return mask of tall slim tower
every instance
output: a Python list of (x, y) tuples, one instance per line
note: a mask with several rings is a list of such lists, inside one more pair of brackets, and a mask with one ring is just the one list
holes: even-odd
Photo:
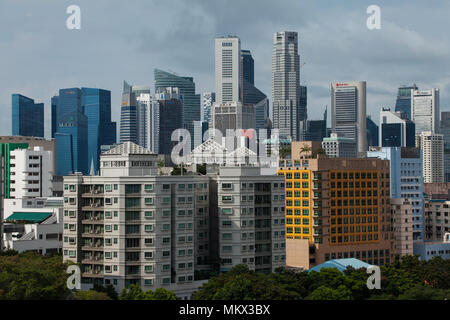
[(366, 81), (357, 81), (355, 82), (340, 82), (332, 83), (331, 88), (331, 112), (332, 132), (337, 134), (341, 137), (351, 138), (355, 140), (357, 145), (358, 156), (364, 157), (367, 150), (366, 113)]
[(122, 98), (121, 114), (120, 125), (120, 144), (129, 141), (138, 144), (137, 119), (136, 96), (131, 87), (128, 83), (124, 81), (124, 86)]
[(439, 120), (440, 116), (439, 93), (439, 89), (434, 88), (429, 90), (411, 90), (411, 98), (412, 96), (411, 105), (412, 120), (416, 125), (416, 136), (426, 131), (430, 131), (433, 133), (439, 133), (439, 127), (440, 125)]
[(272, 60), (272, 89), (273, 111), (273, 127), (279, 129), (280, 137), (290, 138), (296, 140), (300, 140), (300, 122), (306, 121), (307, 115), (306, 106), (302, 105), (301, 101), (300, 74), (300, 58), (298, 52), (298, 36), (297, 32), (289, 32), (276, 32), (274, 35), (274, 46)]
[(215, 39), (215, 77), (216, 99), (216, 103), (220, 104), (228, 102), (236, 102), (241, 101), (241, 88), (242, 73), (241, 56), (240, 39), (236, 36), (219, 37)]
[(12, 135), (30, 136), (39, 137), (44, 137), (44, 103), (34, 103), (34, 100), (19, 94), (12, 94)]

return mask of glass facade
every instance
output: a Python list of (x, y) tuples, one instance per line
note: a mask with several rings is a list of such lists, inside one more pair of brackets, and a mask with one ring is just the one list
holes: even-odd
[(398, 89), (398, 93), (395, 107), (395, 111), (398, 112), (403, 112), (405, 113), (407, 118), (411, 120), (411, 90), (418, 90), (418, 86), (414, 85), (413, 86), (401, 87)]
[(27, 136), (40, 137), (44, 137), (44, 103), (34, 103), (34, 100), (19, 94), (12, 94), (12, 135)]
[(368, 146), (379, 146), (379, 128), (375, 123), (370, 117), (367, 117), (366, 124), (367, 136)]

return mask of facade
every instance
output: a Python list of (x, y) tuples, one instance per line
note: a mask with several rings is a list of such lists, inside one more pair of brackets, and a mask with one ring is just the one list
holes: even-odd
[(367, 141), (368, 147), (373, 146), (378, 146), (379, 144), (379, 126), (372, 120), (370, 116), (367, 116), (366, 121), (367, 137)]
[(121, 113), (120, 126), (120, 144), (129, 141), (138, 144), (138, 123), (136, 101), (136, 94), (132, 91), (132, 87), (125, 80), (124, 85), (122, 97)]
[(380, 112), (380, 130), (379, 134), (381, 147), (415, 147), (415, 124), (410, 120), (406, 118), (406, 114), (401, 112), (391, 112), (389, 108), (383, 108)]
[(252, 85), (254, 85), (254, 60), (251, 54), (250, 50), (241, 50), (241, 61), (242, 75), (243, 79)]
[(12, 135), (23, 136), (44, 137), (44, 103), (34, 103), (34, 100), (19, 94), (12, 94)]
[(211, 116), (211, 112), (213, 105), (215, 101), (215, 93), (213, 92), (204, 92), (202, 95), (202, 116), (201, 121), (206, 122), (210, 125)]
[(174, 146), (178, 143), (172, 140), (172, 135), (173, 131), (178, 129), (183, 128), (183, 110), (184, 104), (177, 88), (168, 87), (163, 89), (159, 88), (156, 94), (156, 97), (159, 109), (158, 114), (159, 123), (157, 123), (158, 137), (158, 154), (163, 154), (170, 155)]
[(9, 198), (21, 199), (22, 198), (47, 197), (51, 197), (53, 194), (53, 187), (52, 182), (54, 173), (53, 162), (53, 155), (51, 151), (46, 151), (41, 147), (35, 147), (32, 149), (26, 149), (18, 148), (10, 152), (9, 170), (10, 172), (10, 193)]
[(435, 257), (439, 256), (443, 259), (450, 259), (450, 241), (446, 241), (428, 242), (414, 243), (414, 252), (419, 255), (420, 259), (426, 261), (430, 260)]
[(403, 256), (406, 255), (413, 255), (413, 239), (412, 235), (413, 225), (413, 208), (411, 204), (408, 200), (404, 199), (391, 199), (392, 213), (393, 220), (392, 223), (394, 234), (395, 241), (394, 242), (394, 251), (395, 255)]
[(397, 97), (395, 107), (395, 112), (403, 112), (406, 116), (406, 118), (411, 120), (412, 118), (411, 105), (411, 96), (412, 98), (411, 90), (419, 90), (419, 89), (415, 84), (412, 86), (403, 86), (398, 89)]
[(81, 103), (84, 115), (87, 117), (88, 145), (87, 163), (89, 172), (97, 172), (99, 169), (100, 146), (116, 143), (116, 123), (111, 121), (111, 92), (107, 90), (92, 88), (81, 88)]
[(239, 263), (247, 263), (251, 269), (262, 272), (273, 271), (276, 267), (284, 265), (285, 250), (284, 245), (282, 201), (284, 190), (282, 183), (283, 179), (274, 175), (262, 176), (258, 168), (222, 168), (207, 175), (188, 175), (180, 176), (158, 175), (157, 155), (128, 141), (102, 154), (100, 176), (69, 175), (64, 177), (64, 210), (68, 212), (64, 217), (64, 235), (63, 260), (81, 263), (82, 281), (85, 285), (100, 284), (111, 284), (119, 291), (133, 283), (138, 284), (145, 290), (163, 287), (174, 291), (179, 296), (189, 297), (201, 283), (194, 278), (195, 271), (210, 270), (226, 270)]
[(30, 251), (34, 251), (44, 255), (54, 253), (62, 253), (62, 246), (63, 240), (62, 236), (63, 230), (63, 198), (46, 197), (42, 198), (5, 199), (5, 219), (3, 240), (4, 246), (2, 249), (6, 250), (11, 249), (19, 252)]
[(137, 122), (137, 130), (138, 144), (146, 148), (149, 148), (149, 130), (151, 125), (150, 121), (152, 116), (150, 115), (152, 106), (152, 97), (150, 93), (150, 87), (146, 86), (132, 86), (132, 90), (135, 94), (136, 100)]
[(179, 91), (180, 99), (183, 103), (183, 114), (178, 115), (182, 120), (183, 125), (179, 127), (189, 130), (191, 137), (191, 142), (192, 144), (194, 133), (193, 129), (194, 127), (194, 121), (200, 121), (202, 112), (200, 103), (200, 94), (195, 94), (195, 83), (192, 77), (183, 77), (157, 69), (154, 70), (155, 86), (155, 92), (161, 91), (168, 87), (176, 87)]
[(79, 112), (83, 113), (83, 110), (81, 102), (81, 89), (77, 88), (68, 88), (59, 90), (59, 95), (54, 97), (54, 102), (57, 101), (57, 106), (55, 110), (56, 111), (54, 117), (52, 114), (52, 118), (56, 118), (56, 126), (55, 133), (56, 133), (59, 125), (63, 117), (68, 114), (75, 112)]
[(411, 105), (411, 110), (412, 120), (415, 124), (416, 128), (416, 135), (419, 135), (423, 132), (430, 131), (433, 133), (439, 133), (440, 121), (439, 123), (440, 113), (439, 90), (434, 88), (430, 90), (412, 90), (411, 93), (412, 98)]
[(416, 148), (386, 147), (382, 148), (371, 148), (367, 154), (367, 158), (377, 158), (385, 160), (389, 160), (390, 166), (390, 197), (393, 199), (407, 199), (412, 207), (412, 219), (413, 225), (411, 230), (411, 235), (414, 242), (425, 240), (424, 231), (424, 199), (423, 192), (424, 192), (422, 159), (420, 150)]
[(416, 147), (421, 149), (423, 158), (423, 169), (424, 183), (440, 183), (445, 181), (444, 172), (445, 174), (444, 165), (444, 142), (442, 134), (434, 134), (429, 131), (427, 132), (422, 132), (418, 135), (416, 135)]
[(356, 140), (358, 156), (364, 156), (368, 149), (367, 145), (366, 116), (366, 81), (358, 81), (356, 82), (336, 82), (331, 84), (331, 112), (332, 132), (337, 133), (339, 137), (350, 138)]
[(302, 255), (308, 257), (310, 268), (329, 260), (345, 258), (355, 258), (374, 265), (381, 265), (393, 261), (394, 245), (394, 237), (391, 224), (392, 218), (389, 191), (389, 161), (377, 159), (352, 158), (350, 159), (328, 158), (320, 156), (300, 158), (293, 153), (292, 160), (285, 160), (280, 162), (278, 174), (285, 177), (286, 199), (286, 235), (287, 239), (303, 241), (308, 239), (309, 245), (307, 252), (287, 252), (288, 260), (291, 255), (297, 256)]
[(450, 182), (450, 112), (441, 112), (441, 114), (440, 133), (443, 134), (444, 142), (444, 160), (445, 180), (446, 182)]
[(300, 126), (307, 118), (307, 113), (305, 101), (306, 93), (306, 86), (303, 92), (300, 83), (300, 57), (298, 51), (298, 36), (297, 32), (287, 32), (278, 32), (274, 33), (274, 45), (272, 59), (272, 102), (273, 128), (281, 130), (279, 133), (281, 138), (287, 138), (296, 141), (300, 140), (301, 135)]
[(327, 137), (327, 110), (326, 108), (323, 116), (323, 120), (307, 120), (306, 123), (306, 133), (304, 139), (306, 141), (321, 141), (325, 138)]
[(65, 175), (70, 173), (79, 172), (87, 175), (89, 171), (88, 162), (88, 118), (82, 113), (78, 111), (74, 111), (74, 112), (67, 114), (61, 118), (55, 136), (58, 153), (57, 164), (57, 175)]
[(450, 201), (443, 199), (429, 199), (425, 201), (425, 241), (429, 241), (436, 242), (442, 241), (445, 234), (446, 233), (450, 232)]
[(235, 130), (238, 129), (251, 129), (255, 128), (255, 106), (252, 104), (243, 104), (240, 102), (227, 102), (229, 103), (218, 104), (216, 103), (213, 108), (212, 115), (212, 128), (220, 131), (225, 138), (227, 129)]
[(328, 157), (333, 158), (352, 158), (357, 157), (357, 145), (354, 139), (343, 137), (339, 137), (336, 133), (332, 133), (330, 137), (324, 138), (322, 144), (322, 149), (324, 150)]
[(230, 102), (236, 102), (241, 101), (242, 93), (241, 94), (242, 86), (242, 73), (241, 54), (240, 39), (235, 36), (226, 36), (226, 37), (215, 38), (215, 81), (216, 103), (219, 104)]
[(51, 99), (51, 138), (54, 138), (55, 136), (56, 131), (57, 127), (57, 112), (59, 96), (53, 96)]

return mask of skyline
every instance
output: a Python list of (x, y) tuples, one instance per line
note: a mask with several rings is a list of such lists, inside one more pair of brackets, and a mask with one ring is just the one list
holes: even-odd
[[(352, 1), (337, 6), (330, 1), (300, 1), (283, 1), (275, 5), (281, 9), (291, 6), (292, 10), (273, 11), (274, 3), (270, 1), (249, 1), (242, 3), (232, 0), (226, 4), (192, 0), (188, 7), (183, 1), (134, 1), (132, 6), (123, 3), (100, 0), (93, 3), (81, 0), (76, 3), (81, 9), (81, 30), (68, 30), (64, 24), (68, 16), (65, 10), (73, 1), (49, 1), (45, 4), (30, 3), (23, 0), (5, 0), (0, 3), (0, 47), (4, 59), (0, 59), (0, 69), (6, 71), (0, 79), (0, 107), (7, 113), (0, 121), (3, 136), (11, 133), (11, 94), (19, 93), (45, 104), (45, 136), (50, 138), (50, 99), (60, 88), (85, 87), (101, 88), (111, 91), (112, 121), (120, 122), (120, 105), (123, 79), (138, 85), (148, 85), (154, 95), (153, 69), (157, 68), (194, 78), (197, 92), (214, 91), (214, 39), (219, 36), (234, 34), (240, 37), (242, 49), (250, 50), (255, 61), (255, 85), (268, 96), (272, 109), (271, 84), (271, 64), (273, 45), (273, 33), (279, 31), (298, 31), (300, 63), (306, 63), (300, 70), (301, 85), (308, 86), (308, 119), (320, 119), (327, 104), (330, 110), (331, 81), (367, 81), (367, 112), (378, 125), (380, 107), (387, 106), (394, 110), (397, 88), (401, 85), (417, 84), (421, 90), (439, 88), (441, 93), (441, 111), (446, 111), (450, 95), (450, 78), (443, 71), (450, 63), (447, 58), (450, 52), (450, 44), (442, 27), (448, 25), (445, 13), (450, 4), (440, 1), (424, 4), (417, 1), (393, 4), (386, 1), (376, 1), (381, 8), (381, 30), (368, 30), (366, 26), (366, 8), (372, 1)], [(255, 22), (244, 18), (251, 9), (260, 19)]]

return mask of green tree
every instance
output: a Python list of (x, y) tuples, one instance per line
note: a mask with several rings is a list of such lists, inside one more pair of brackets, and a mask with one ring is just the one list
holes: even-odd
[(75, 300), (111, 300), (111, 299), (105, 292), (101, 292), (93, 290), (82, 291), (80, 290), (75, 292), (74, 297)]
[(308, 298), (308, 299), (313, 300), (353, 300), (352, 293), (346, 286), (342, 285), (341, 285), (334, 289), (325, 286), (321, 286), (314, 290)]
[(185, 175), (187, 171), (185, 167), (182, 165), (176, 165), (173, 167), (173, 171), (171, 173), (172, 176), (181, 175)]
[(409, 289), (402, 294), (397, 298), (400, 300), (446, 300), (450, 299), (450, 290), (434, 289), (430, 286), (417, 284), (413, 287)]

